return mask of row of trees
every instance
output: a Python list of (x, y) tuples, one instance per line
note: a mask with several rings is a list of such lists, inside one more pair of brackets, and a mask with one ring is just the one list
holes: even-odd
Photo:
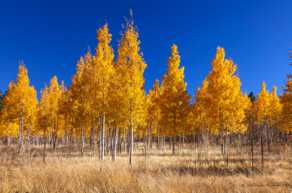
[(129, 161), (131, 165), (135, 140), (144, 140), (146, 149), (151, 146), (153, 136), (159, 145), (166, 138), (171, 142), (173, 154), (176, 150), (176, 143), (182, 136), (207, 135), (219, 136), (222, 141), (222, 152), (226, 152), (226, 144), (227, 136), (251, 133), (259, 133), (259, 140), (266, 136), (269, 145), (275, 129), (282, 133), (288, 133), (292, 131), (292, 78), (288, 76), (287, 85), (280, 99), (274, 86), (272, 92), (268, 92), (264, 82), (258, 97), (248, 96), (241, 91), (241, 82), (236, 73), (237, 67), (232, 60), (225, 58), (225, 52), (223, 48), (217, 48), (216, 55), (212, 62), (212, 68), (200, 87), (196, 91), (194, 101), (188, 93), (184, 76), (184, 69), (180, 63), (180, 57), (177, 45), (172, 45), (166, 72), (160, 84), (157, 79), (147, 95), (144, 89), (144, 71), (147, 65), (143, 59), (138, 34), (133, 23), (129, 22), (126, 26), (119, 43), (116, 58), (111, 44), (112, 37), (106, 24), (97, 31), (97, 45), (94, 54), (88, 51), (79, 61), (70, 86), (66, 88), (64, 84), (59, 82), (56, 76), (52, 78), (50, 84), (41, 91), (41, 96), (38, 102), (37, 93), (30, 83), (27, 70), (24, 65), (20, 65), (16, 81), (11, 81), (9, 85), (1, 106), (0, 135), (5, 138), (8, 145), (13, 138), (18, 137), (19, 153), (24, 150), (24, 143), (29, 148), (31, 143), (43, 144), (45, 160), (47, 142), (55, 149), (58, 144), (66, 144), (79, 143), (81, 154), (83, 154), (85, 145), (89, 144), (94, 149), (98, 141), (99, 157), (103, 161), (107, 149), (111, 150), (112, 160), (116, 159), (117, 149), (124, 145), (129, 154)]

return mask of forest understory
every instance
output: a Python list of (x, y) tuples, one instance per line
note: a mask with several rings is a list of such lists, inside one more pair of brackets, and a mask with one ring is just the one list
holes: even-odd
[(149, 149), (146, 155), (142, 144), (138, 144), (133, 155), (133, 163), (131, 167), (128, 163), (128, 156), (126, 152), (119, 154), (115, 161), (111, 161), (111, 156), (106, 155), (105, 160), (101, 161), (98, 158), (98, 151), (92, 151), (89, 146), (85, 147), (83, 156), (81, 156), (78, 147), (59, 147), (55, 150), (48, 148), (46, 162), (43, 162), (42, 155), (42, 148), (38, 146), (32, 147), (21, 155), (18, 155), (16, 146), (1, 146), (0, 163), (0, 193), (56, 193), (60, 192), (75, 193), (89, 193), (93, 192), (108, 193), (126, 193), (135, 192), (148, 193), (156, 192), (171, 193), (206, 192), (210, 193), (221, 192), (260, 192), (265, 193), (284, 192), (290, 193), (292, 189), (292, 147), (274, 146), (271, 152), (265, 152), (264, 159), (264, 167), (262, 167), (260, 149), (255, 148), (253, 162), (249, 151), (251, 146), (243, 146), (239, 153), (238, 148), (230, 147), (228, 153), (228, 158), (221, 155), (220, 146), (198, 147), (194, 148), (189, 144), (180, 147), (176, 154), (172, 156), (172, 150), (168, 147), (160, 150), (156, 148)]

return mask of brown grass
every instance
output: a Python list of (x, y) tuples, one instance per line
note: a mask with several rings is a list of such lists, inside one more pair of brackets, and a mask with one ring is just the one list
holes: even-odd
[(257, 168), (252, 169), (248, 162), (241, 161), (237, 162), (234, 156), (227, 166), (223, 159), (221, 161), (219, 156), (209, 155), (209, 161), (204, 161), (191, 153), (185, 153), (179, 156), (172, 156), (168, 154), (163, 155), (153, 152), (147, 159), (141, 154), (136, 154), (133, 167), (129, 167), (127, 157), (121, 155), (115, 163), (109, 160), (102, 161), (98, 161), (96, 157), (88, 155), (83, 157), (75, 156), (60, 156), (60, 154), (49, 154), (47, 161), (44, 164), (38, 156), (29, 158), (25, 157), (18, 157), (8, 154), (7, 149), (1, 153), (2, 158), (0, 164), (0, 193), (58, 193), (62, 192), (71, 193), (134, 193), (138, 192), (145, 193), (204, 193), (239, 192), (250, 193), (248, 192), (265, 193), (284, 192), (291, 193), (292, 187), (292, 169), (291, 160), (285, 159), (272, 159), (266, 160), (265, 169), (263, 173)]

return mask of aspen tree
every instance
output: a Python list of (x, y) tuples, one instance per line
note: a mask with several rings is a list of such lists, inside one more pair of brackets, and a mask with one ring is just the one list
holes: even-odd
[(192, 134), (193, 134), (194, 147), (197, 152), (197, 142), (198, 144), (200, 138), (197, 137), (200, 136), (204, 145), (206, 156), (208, 155), (209, 143), (209, 128), (208, 126), (209, 122), (209, 118), (207, 114), (208, 105), (209, 105), (207, 94), (208, 81), (205, 79), (203, 82), (201, 87), (196, 90), (194, 104), (192, 105), (191, 110), (189, 114), (189, 119), (188, 119)]
[(248, 126), (249, 138), (251, 149), (250, 148), (251, 152), (252, 170), (254, 167), (254, 147), (255, 137), (256, 117), (256, 104), (255, 106), (256, 97), (253, 92), (250, 92), (248, 96), (249, 98), (249, 103), (248, 108), (246, 112), (246, 122)]
[(268, 125), (269, 127), (267, 131), (267, 139), (268, 151), (272, 150), (271, 149), (271, 145), (273, 137), (274, 137), (273, 134), (278, 125), (279, 125), (281, 112), (282, 110), (282, 105), (280, 101), (280, 99), (277, 94), (277, 88), (275, 85), (272, 89), (272, 91), (270, 94), (269, 112), (268, 121)]
[(10, 120), (5, 111), (1, 110), (0, 111), (0, 136), (6, 138), (6, 143), (9, 147), (11, 140), (11, 138), (13, 138), (17, 137), (18, 130), (19, 126), (17, 121), (15, 120)]
[(256, 122), (260, 130), (260, 134), (261, 154), (261, 159), (262, 171), (264, 167), (264, 139), (266, 139), (266, 135), (268, 128), (269, 109), (270, 105), (270, 97), (268, 91), (267, 91), (265, 82), (263, 82), (261, 87), (261, 91), (258, 95), (257, 99), (255, 103), (256, 118)]
[[(191, 123), (193, 130), (193, 132), (198, 132), (203, 134), (203, 136), (207, 135), (208, 131), (208, 118), (206, 109), (208, 108), (208, 103), (207, 93), (208, 81), (205, 79), (202, 84), (202, 86), (198, 89), (197, 90), (195, 96), (195, 102), (192, 108), (191, 113)], [(207, 142), (207, 141), (208, 140), (204, 141)]]
[[(0, 117), (1, 115), (1, 129), (0, 127), (1, 132), (1, 136), (7, 136), (7, 138), (12, 137), (17, 137), (19, 129), (19, 123), (16, 118), (15, 118), (11, 115), (15, 114), (13, 112), (13, 110), (16, 110), (12, 108), (11, 109), (12, 105), (9, 109), (7, 105), (4, 109), (3, 105), (1, 111)], [(14, 87), (15, 87), (15, 83), (12, 81), (11, 81), (8, 86), (8, 89), (6, 95), (11, 96), (11, 93)], [(10, 104), (13, 102), (7, 97), (5, 100), (6, 100), (5, 104)], [(3, 99), (3, 103), (4, 103), (4, 97)], [(8, 101), (9, 100), (11, 101)]]
[(224, 48), (219, 47), (217, 50), (216, 55), (212, 63), (212, 69), (207, 78), (208, 84), (207, 91), (207, 95), (209, 104), (207, 110), (207, 115), (210, 119), (209, 120), (209, 126), (211, 133), (215, 134), (219, 134), (223, 138), (222, 147), (222, 152), (224, 156), (226, 152), (226, 138), (228, 134), (235, 133), (242, 133), (246, 131), (246, 126), (244, 122), (245, 116), (245, 112), (247, 108), (247, 97), (245, 97), (241, 91), (241, 83), (239, 77), (235, 74), (237, 67), (231, 59), (225, 59), (225, 52)]
[(47, 118), (49, 119), (50, 123), (51, 133), (52, 139), (53, 149), (56, 149), (56, 145), (58, 137), (59, 129), (59, 102), (62, 95), (62, 91), (58, 82), (58, 80), (56, 76), (55, 76), (51, 79), (50, 84), (50, 85), (48, 89), (49, 106), (47, 110), (49, 111), (49, 115)]
[(161, 87), (161, 98), (160, 102), (161, 108), (161, 126), (163, 130), (164, 135), (172, 137), (172, 151), (175, 155), (175, 149), (176, 139), (178, 135), (182, 134), (182, 130), (186, 128), (185, 127), (187, 122), (187, 116), (190, 108), (189, 103), (190, 97), (187, 92), (186, 87), (186, 83), (184, 80), (184, 67), (180, 67), (180, 56), (178, 52), (178, 49), (176, 45), (172, 45), (171, 50), (171, 54), (168, 60), (168, 66), (166, 74), (164, 75)]
[(96, 49), (96, 54), (91, 63), (90, 68), (91, 79), (90, 79), (92, 102), (92, 109), (94, 113), (95, 117), (99, 117), (101, 121), (100, 138), (100, 159), (103, 160), (105, 152), (105, 137), (106, 117), (108, 117), (110, 105), (109, 107), (110, 88), (114, 73), (114, 66), (113, 68), (114, 60), (114, 53), (112, 48), (110, 45), (112, 36), (109, 32), (108, 25), (106, 24), (97, 31), (97, 37), (98, 43)]
[(63, 127), (64, 137), (64, 144), (67, 145), (69, 141), (69, 138), (72, 138), (72, 119), (73, 115), (72, 110), (72, 99), (70, 90), (65, 87), (63, 82), (61, 86), (62, 94), (62, 95), (59, 102), (60, 109), (59, 107), (59, 113), (62, 118), (64, 123)]
[(18, 133), (18, 152), (21, 153), (23, 149), (24, 139), (25, 134), (29, 136), (34, 123), (37, 104), (37, 97), (35, 89), (30, 84), (27, 70), (23, 65), (19, 65), (18, 73), (16, 83), (10, 83), (7, 93), (3, 101), (5, 114), (7, 115), (8, 120), (12, 120), (12, 122), (17, 121), (19, 126)]
[(58, 131), (57, 133), (58, 137), (62, 139), (62, 145), (64, 141), (64, 136), (65, 138), (67, 133), (66, 128), (67, 130), (66, 125), (68, 123), (67, 116), (68, 112), (66, 112), (67, 110), (66, 105), (65, 105), (67, 101), (67, 89), (65, 86), (65, 84), (63, 80), (59, 86), (59, 90), (58, 107), (57, 117), (58, 127)]
[(48, 87), (45, 87), (41, 92), (41, 96), (40, 101), (38, 107), (38, 122), (39, 134), (43, 136), (43, 152), (42, 156), (43, 158), (43, 162), (45, 162), (46, 158), (46, 152), (47, 138), (49, 133), (51, 122), (50, 123), (49, 105), (50, 107), (49, 92)]
[(60, 117), (59, 110), (60, 112), (60, 102), (63, 92), (63, 86), (59, 85), (58, 80), (56, 76), (53, 76), (50, 82), (50, 83), (49, 87), (45, 87), (43, 90), (42, 89), (40, 102), (38, 108), (38, 121), (39, 133), (43, 136), (44, 142), (43, 157), (43, 161), (45, 161), (46, 154), (46, 150), (47, 138), (50, 134), (53, 146), (53, 149), (57, 148), (56, 147), (57, 140), (61, 133), (63, 133), (62, 128), (62, 121)]
[(147, 138), (146, 145), (146, 149), (145, 151), (151, 146), (152, 142), (152, 136), (153, 134), (157, 135), (158, 141), (159, 139), (159, 127), (160, 117), (161, 115), (159, 103), (160, 97), (160, 90), (159, 81), (157, 80), (155, 80), (153, 87), (149, 92), (147, 96), (147, 127), (146, 134)]
[[(287, 81), (285, 86), (284, 91), (281, 97), (281, 102), (283, 105), (281, 114), (280, 129), (282, 132), (287, 133), (291, 133), (292, 131), (292, 74), (291, 74), (287, 76)], [(292, 58), (292, 54), (291, 55), (290, 57)], [(292, 62), (290, 65), (292, 66)], [(292, 51), (290, 52), (292, 53)]]
[(140, 43), (138, 33), (135, 29), (134, 24), (128, 22), (125, 30), (119, 43), (118, 52), (117, 63), (116, 61), (117, 69), (117, 76), (120, 77), (120, 83), (123, 85), (120, 90), (122, 98), (119, 100), (124, 100), (123, 104), (126, 104), (124, 108), (124, 112), (127, 119), (127, 125), (129, 129), (129, 162), (132, 166), (132, 158), (134, 143), (134, 132), (136, 128), (145, 123), (145, 102), (144, 79), (144, 71), (146, 67), (146, 64), (143, 59), (142, 54), (140, 50)]
[(260, 94), (259, 92), (255, 105), (256, 103), (256, 113), (257, 121), (258, 125), (267, 125), (268, 123), (269, 111), (270, 103), (270, 99), (269, 94), (266, 88), (266, 84), (264, 81), (261, 86), (261, 89)]
[(80, 136), (80, 146), (81, 156), (84, 152), (84, 148), (86, 140), (86, 130), (90, 127), (92, 114), (92, 101), (89, 97), (91, 93), (90, 77), (90, 73), (89, 69), (92, 62), (92, 54), (88, 51), (85, 56), (86, 57), (81, 57), (77, 66), (76, 72), (72, 79), (72, 83), (69, 89), (71, 100), (73, 119), (72, 126), (78, 129), (78, 136)]
[(127, 106), (126, 100), (124, 100), (124, 93), (122, 92), (124, 85), (123, 86), (123, 81), (120, 81), (123, 79), (123, 75), (119, 73), (117, 73), (118, 71), (118, 65), (114, 65), (114, 75), (111, 80), (109, 90), (110, 88), (109, 95), (110, 93), (109, 100), (109, 106), (112, 107), (108, 109), (109, 116), (108, 117), (108, 124), (113, 128), (112, 135), (113, 136), (112, 141), (112, 161), (115, 161), (116, 159), (118, 145), (119, 145), (120, 152), (122, 148), (122, 143), (123, 141), (125, 145), (125, 138), (123, 137), (126, 133), (126, 128), (128, 127), (127, 120), (126, 106)]

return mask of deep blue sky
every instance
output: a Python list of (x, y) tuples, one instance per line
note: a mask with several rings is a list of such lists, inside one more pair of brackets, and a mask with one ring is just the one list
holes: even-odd
[(237, 0), (182, 0), (176, 1), (142, 0), (104, 1), (92, 0), (73, 1), (69, 0), (24, 0), (14, 1), (1, 1), (0, 8), (0, 90), (6, 90), (9, 81), (15, 78), (17, 72), (18, 60), (24, 60), (29, 72), (32, 84), (39, 90), (48, 82), (52, 76), (56, 75), (68, 85), (75, 70), (76, 60), (85, 53), (88, 47), (94, 50), (96, 43), (96, 29), (107, 22), (113, 35), (113, 48), (117, 46), (121, 31), (121, 25), (124, 21), (124, 17), (128, 15), (130, 7), (134, 12), (134, 19), (140, 33), (141, 47), (148, 67), (145, 73), (147, 90), (152, 84), (155, 78), (161, 78), (166, 69), (171, 43), (177, 43), (181, 55), (182, 63), (185, 67), (185, 74), (189, 92), (193, 94), (195, 87), (199, 86), (210, 69), (217, 45), (226, 48), (227, 56), (233, 59), (238, 65), (238, 73), (241, 77), (243, 90), (247, 92), (252, 91), (259, 92), (260, 84), (264, 79), (270, 89), (272, 85), (284, 86), (286, 75), (292, 69), (288, 65), (288, 50), (292, 48), (292, 0), (247, 0), (243, 1)]

